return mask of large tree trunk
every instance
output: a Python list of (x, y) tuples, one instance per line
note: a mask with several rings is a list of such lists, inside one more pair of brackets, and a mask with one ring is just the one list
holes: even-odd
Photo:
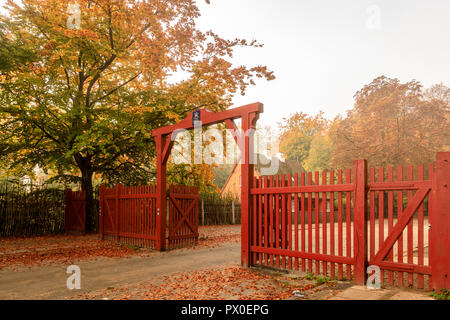
[(81, 187), (84, 192), (85, 190), (86, 198), (86, 203), (85, 201), (86, 209), (86, 232), (88, 233), (94, 231), (93, 228), (95, 227), (96, 217), (96, 211), (94, 207), (94, 203), (93, 184), (92, 180), (93, 176), (93, 171), (88, 168), (84, 168), (86, 169), (82, 169), (82, 180)]

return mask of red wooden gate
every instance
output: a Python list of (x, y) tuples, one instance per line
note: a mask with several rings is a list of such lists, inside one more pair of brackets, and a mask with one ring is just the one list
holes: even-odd
[(199, 195), (197, 187), (177, 186), (170, 186), (168, 195), (169, 201), (168, 230), (168, 249), (184, 247), (196, 244), (199, 236), (198, 231), (198, 203)]
[(438, 289), (445, 288), (450, 289), (450, 173), (450, 152), (437, 154), (437, 162), (428, 166), (427, 173), (423, 165), (418, 166), (415, 171), (413, 166), (408, 166), (405, 171), (403, 167), (373, 168), (367, 171), (365, 159), (355, 161), (353, 170), (307, 173), (293, 176), (276, 176), (254, 179), (251, 191), (252, 198), (249, 222), (252, 227), (249, 234), (251, 257), (251, 263), (324, 274), (332, 277), (354, 279), (356, 283), (364, 284), (368, 265), (378, 266), (381, 271), (381, 281), (385, 283)]
[(66, 233), (84, 233), (85, 231), (86, 212), (85, 209), (85, 191), (78, 191), (66, 190), (66, 197), (65, 204), (66, 202), (65, 217), (65, 229)]

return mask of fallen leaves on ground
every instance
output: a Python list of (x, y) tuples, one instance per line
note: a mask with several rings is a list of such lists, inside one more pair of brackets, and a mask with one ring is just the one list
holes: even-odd
[[(104, 240), (100, 240), (98, 235), (77, 236), (75, 235), (58, 235), (56, 236), (43, 236), (19, 238), (6, 238), (0, 239), (0, 270), (9, 267), (16, 269), (19, 267), (28, 267), (39, 266), (47, 264), (71, 264), (77, 261), (87, 260), (91, 259), (94, 260), (101, 257), (112, 258), (126, 258), (134, 255), (145, 256), (153, 255), (158, 253), (151, 250), (145, 249), (137, 249), (133, 246), (119, 245), (111, 241)], [(240, 226), (201, 226), (199, 229), (199, 238), (198, 245), (190, 248), (187, 250), (218, 247), (226, 243), (239, 243), (240, 239)]]
[(301, 292), (305, 292), (314, 288), (314, 284), (305, 283), (300, 280), (290, 281), (286, 280), (283, 275), (275, 277), (257, 270), (243, 268), (239, 266), (225, 266), (219, 267), (171, 274), (157, 278), (132, 286), (125, 286), (117, 288), (108, 288), (104, 290), (98, 290), (89, 294), (79, 295), (77, 299), (94, 299), (99, 300), (103, 299), (122, 300), (134, 299), (143, 300), (219, 300), (223, 299), (230, 300), (274, 300), (287, 299), (293, 297), (293, 292), (297, 290)]
[(122, 246), (109, 241), (104, 241), (97, 239), (99, 237), (90, 235), (88, 236), (47, 236), (22, 238), (0, 239), (0, 270), (7, 267), (26, 267), (39, 266), (51, 263), (71, 264), (77, 261), (90, 259), (94, 260), (101, 257), (116, 258), (120, 258), (129, 257), (133, 255), (144, 255), (150, 252), (147, 250), (138, 250), (126, 246)]

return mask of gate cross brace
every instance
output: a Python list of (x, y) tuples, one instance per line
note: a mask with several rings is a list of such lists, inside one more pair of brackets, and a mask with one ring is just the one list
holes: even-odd
[(193, 210), (194, 206), (196, 202), (195, 200), (191, 202), (191, 203), (186, 211), (184, 211), (182, 210), (177, 202), (174, 197), (170, 194), (169, 197), (171, 201), (175, 206), (178, 212), (180, 212), (182, 216), (182, 219), (179, 220), (177, 224), (173, 230), (174, 231), (178, 230), (181, 226), (184, 220), (186, 222), (188, 226), (194, 234), (196, 232), (190, 222), (187, 218), (190, 211)]
[(415, 194), (411, 201), (398, 220), (395, 226), (392, 231), (386, 239), (381, 247), (378, 252), (373, 259), (374, 263), (378, 262), (382, 262), (389, 252), (397, 240), (400, 236), (404, 229), (411, 219), (423, 200), (427, 195), (430, 190), (430, 187), (425, 187), (419, 189)]

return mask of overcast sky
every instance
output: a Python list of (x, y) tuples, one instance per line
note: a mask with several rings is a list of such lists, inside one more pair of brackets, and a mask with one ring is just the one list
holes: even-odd
[[(357, 0), (212, 0), (209, 6), (203, 0), (197, 0), (202, 16), (197, 23), (202, 30), (210, 29), (226, 38), (238, 37), (258, 40), (264, 44), (264, 48), (239, 50), (235, 58), (236, 63), (248, 65), (264, 64), (274, 71), (277, 79), (269, 82), (258, 81), (257, 86), (249, 88), (246, 96), (235, 96), (234, 103), (238, 106), (258, 101), (264, 103), (265, 111), (261, 119), (262, 124), (276, 125), (282, 118), (298, 111), (314, 114), (322, 109), (330, 119), (339, 114), (343, 114), (353, 106), (353, 94), (377, 76), (397, 77), (404, 82), (416, 79), (427, 87), (435, 83), (450, 85), (450, 0), (381, 0), (375, 1)], [(0, 0), (0, 5), (6, 1)]]
[(205, 0), (197, 0), (202, 14), (198, 25), (203, 29), (210, 28), (225, 37), (234, 37), (238, 36), (261, 41), (265, 46), (260, 49), (245, 50), (236, 55), (236, 61), (249, 65), (263, 63), (275, 71), (277, 79), (270, 82), (261, 81), (243, 97), (239, 96), (234, 99), (236, 106), (257, 101), (264, 103), (265, 112), (261, 119), (263, 123), (274, 124), (294, 112), (301, 111), (312, 114), (321, 109), (330, 118), (351, 108), (353, 104), (353, 95), (377, 76), (384, 75), (398, 78), (404, 82), (416, 79), (426, 86), (441, 82), (450, 86), (450, 0), (403, 0), (387, 1), (347, 0), (211, 0), (211, 5), (206, 5)]

